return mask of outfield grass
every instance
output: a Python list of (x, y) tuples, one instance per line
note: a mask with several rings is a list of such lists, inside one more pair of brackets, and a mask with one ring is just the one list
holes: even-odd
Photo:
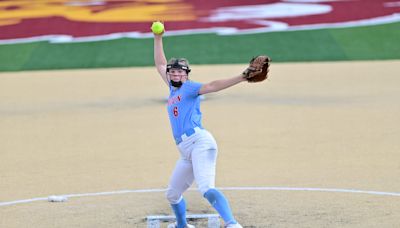
[[(194, 64), (237, 63), (247, 62), (250, 56), (266, 52), (276, 62), (319, 61), (356, 60), (395, 59), (400, 59), (400, 47), (399, 43), (400, 31), (400, 23), (393, 23), (384, 25), (350, 28), (312, 30), (306, 31), (278, 32), (248, 35), (228, 36), (218, 36), (214, 34), (177, 36), (164, 38), (166, 52), (168, 56), (179, 56), (188, 58)], [(129, 39), (125, 38), (116, 40), (95, 42), (53, 44), (46, 42), (42, 42), (8, 45), (0, 45), (0, 71), (38, 70), (43, 69), (91, 68), (108, 67), (148, 66), (153, 64), (153, 39)]]

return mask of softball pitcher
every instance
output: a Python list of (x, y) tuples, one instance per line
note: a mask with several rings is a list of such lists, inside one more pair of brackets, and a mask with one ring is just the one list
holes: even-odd
[(186, 202), (182, 195), (192, 184), (195, 180), (201, 193), (210, 203), (220, 215), (224, 221), (225, 227), (232, 228), (240, 228), (242, 227), (236, 220), (233, 215), (227, 199), (219, 190), (215, 188), (216, 162), (218, 150), (216, 142), (214, 138), (202, 125), (202, 114), (200, 110), (200, 95), (219, 91), (230, 87), (244, 81), (248, 81), (263, 72), (267, 75), (269, 63), (266, 60), (261, 67), (256, 70), (257, 66), (249, 67), (240, 75), (226, 79), (217, 80), (204, 84), (199, 83), (189, 80), (188, 75), (191, 70), (188, 61), (183, 58), (172, 58), (167, 63), (163, 48), (162, 33), (158, 35), (154, 33), (154, 61), (158, 72), (170, 91), (167, 107), (170, 122), (174, 138), (180, 154), (180, 158), (177, 162), (171, 177), (168, 188), (166, 192), (166, 197), (170, 203), (176, 218), (177, 222), (169, 225), (168, 228), (191, 228), (195, 226), (187, 224), (186, 217)]

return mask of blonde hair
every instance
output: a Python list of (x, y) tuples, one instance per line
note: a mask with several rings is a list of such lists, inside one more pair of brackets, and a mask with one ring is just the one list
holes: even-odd
[(172, 58), (168, 61), (167, 66), (167, 72), (169, 72), (169, 70), (173, 68), (177, 68), (185, 70), (187, 73), (188, 74), (191, 70), (189, 66), (189, 61), (187, 59), (183, 58)]
[(173, 58), (175, 57), (171, 58), (168, 62), (168, 64), (174, 64), (176, 62), (181, 65), (187, 66), (189, 69), (189, 61), (185, 58)]

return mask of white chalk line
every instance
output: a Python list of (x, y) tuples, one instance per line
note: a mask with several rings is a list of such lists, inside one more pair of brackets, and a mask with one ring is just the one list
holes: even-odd
[[(226, 191), (306, 191), (317, 192), (350, 193), (367, 194), (372, 195), (389, 196), (393, 196), (400, 197), (400, 192), (387, 192), (377, 191), (363, 190), (351, 189), (329, 188), (319, 188), (297, 187), (218, 187), (218, 189)], [(124, 190), (104, 192), (92, 193), (69, 194), (65, 195), (58, 195), (64, 197), (71, 198), (78, 197), (99, 196), (114, 195), (132, 193), (142, 193), (165, 192), (167, 189), (140, 189), (138, 190)], [(48, 201), (48, 197), (39, 197), (37, 198), (26, 199), (4, 202), (0, 202), (0, 207), (33, 202), (38, 201)], [(191, 188), (187, 191), (197, 191), (197, 189)]]

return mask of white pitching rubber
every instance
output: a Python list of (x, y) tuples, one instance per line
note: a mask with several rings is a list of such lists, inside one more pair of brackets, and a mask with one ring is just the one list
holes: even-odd
[(64, 202), (68, 200), (68, 198), (64, 196), (59, 196), (53, 195), (48, 197), (48, 202)]

